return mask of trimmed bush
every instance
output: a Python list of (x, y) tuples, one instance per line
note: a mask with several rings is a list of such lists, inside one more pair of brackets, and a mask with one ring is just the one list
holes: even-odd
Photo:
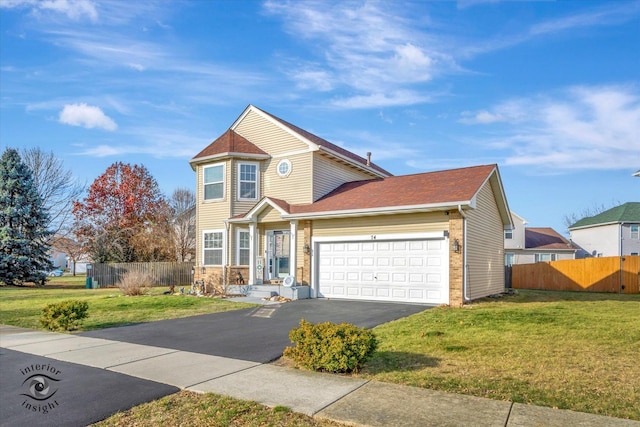
[(299, 366), (310, 370), (332, 372), (349, 372), (358, 371), (377, 348), (378, 342), (373, 332), (348, 323), (338, 324), (328, 322), (313, 324), (302, 319), (298, 328), (292, 329), (289, 333), (289, 338), (296, 346), (284, 349), (284, 357), (288, 358)]
[(88, 315), (87, 311), (89, 306), (87, 301), (73, 300), (67, 300), (57, 303), (47, 304), (44, 308), (40, 321), (43, 327), (49, 330), (55, 331), (60, 330), (69, 330), (76, 329)]
[(129, 296), (134, 296), (145, 295), (153, 285), (154, 281), (153, 277), (146, 273), (137, 271), (130, 271), (123, 274), (117, 284), (118, 287), (123, 294)]

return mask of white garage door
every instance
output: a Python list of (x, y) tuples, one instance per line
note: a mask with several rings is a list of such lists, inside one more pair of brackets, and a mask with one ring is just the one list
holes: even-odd
[(318, 297), (411, 302), (447, 304), (449, 299), (448, 290), (448, 247), (445, 239), (426, 239), (418, 240), (336, 242), (319, 242), (317, 251), (318, 261)]

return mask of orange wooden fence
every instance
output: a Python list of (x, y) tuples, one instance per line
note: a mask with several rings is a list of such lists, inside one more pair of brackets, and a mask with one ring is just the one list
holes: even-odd
[(607, 257), (541, 262), (533, 264), (512, 265), (511, 278), (512, 287), (518, 289), (556, 290), (625, 293), (635, 294), (640, 293), (640, 256), (625, 256), (621, 257)]

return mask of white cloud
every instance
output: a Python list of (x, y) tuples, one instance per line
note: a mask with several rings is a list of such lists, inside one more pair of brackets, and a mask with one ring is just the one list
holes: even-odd
[(115, 131), (117, 128), (117, 124), (110, 118), (98, 107), (88, 105), (84, 103), (80, 104), (66, 104), (59, 115), (59, 122), (65, 124), (76, 126), (81, 126), (87, 128), (99, 128), (110, 131)]
[[(410, 86), (431, 81), (435, 76), (452, 69), (460, 69), (444, 47), (442, 42), (419, 25), (424, 25), (429, 19), (422, 14), (420, 24), (407, 16), (412, 15), (406, 8), (394, 10), (393, 3), (313, 2), (269, 2), (265, 2), (265, 10), (274, 15), (281, 16), (286, 29), (292, 35), (309, 43), (317, 57), (314, 63), (292, 59), (289, 74), (294, 81), (305, 82), (311, 77), (310, 83), (316, 83), (322, 78), (322, 84), (298, 84), (298, 89), (326, 91), (344, 88), (355, 94), (345, 100), (334, 101), (332, 105), (344, 108), (370, 108), (394, 105), (410, 105), (430, 99), (429, 95), (405, 97), (396, 95), (411, 93)], [(381, 94), (396, 93), (389, 96)]]
[(98, 21), (98, 14), (94, 2), (87, 0), (4, 0), (0, 3), (0, 7), (11, 8), (30, 8), (34, 14), (39, 15), (49, 12), (65, 15), (71, 20), (78, 21), (86, 17), (93, 22)]
[(572, 87), (552, 96), (536, 96), (504, 103), (519, 114), (509, 116), (500, 112), (503, 106), (481, 111), (461, 122), (469, 124), (484, 124), (488, 126), (499, 121), (505, 121), (512, 125), (498, 137), (493, 136), (488, 140), (494, 148), (507, 149), (506, 164), (534, 166), (552, 169), (611, 169), (636, 167), (640, 154), (640, 93), (635, 86), (584, 86)]

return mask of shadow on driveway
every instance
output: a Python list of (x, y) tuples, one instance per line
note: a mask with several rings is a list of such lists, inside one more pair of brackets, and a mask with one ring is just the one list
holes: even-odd
[(329, 321), (335, 323), (351, 323), (361, 327), (369, 328), (423, 311), (435, 306), (407, 304), (342, 300), (308, 299), (279, 304), (178, 319), (153, 322), (86, 332), (79, 334), (85, 336), (161, 347), (263, 363), (272, 361), (280, 357), (285, 347), (291, 344), (287, 335), (291, 329), (298, 326), (301, 318), (313, 323)]

